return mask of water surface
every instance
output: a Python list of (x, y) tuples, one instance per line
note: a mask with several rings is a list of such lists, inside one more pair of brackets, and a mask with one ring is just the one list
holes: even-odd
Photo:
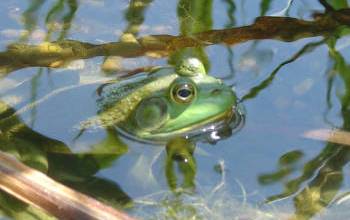
[[(20, 137), (23, 142), (31, 144), (26, 163), (45, 172), (49, 163), (55, 172), (49, 175), (69, 185), (126, 210), (131, 215), (147, 219), (159, 218), (180, 219), (185, 218), (226, 219), (230, 216), (247, 219), (311, 219), (331, 219), (335, 216), (343, 219), (350, 216), (347, 210), (349, 203), (346, 199), (339, 201), (349, 190), (349, 146), (304, 138), (303, 133), (316, 129), (333, 129), (350, 130), (349, 83), (350, 66), (349, 29), (346, 25), (340, 25), (337, 29), (321, 33), (307, 32), (288, 41), (271, 38), (251, 40), (230, 45), (219, 41), (209, 46), (180, 48), (175, 51), (153, 51), (139, 56), (119, 57), (98, 54), (88, 57), (73, 57), (63, 62), (44, 63), (40, 65), (33, 59), (22, 65), (2, 61), (0, 69), (3, 76), (0, 81), (0, 99), (16, 110), (36, 101), (45, 99), (33, 108), (19, 112), (18, 119), (23, 121), (28, 129), (50, 140), (56, 140), (76, 154), (93, 150), (97, 146), (109, 147), (113, 154), (91, 159), (86, 155), (86, 161), (74, 160), (75, 155), (45, 154), (36, 138)], [(85, 132), (77, 138), (79, 131), (74, 127), (81, 121), (97, 113), (96, 90), (99, 85), (90, 83), (109, 79), (124, 71), (149, 66), (172, 64), (186, 56), (194, 56), (202, 60), (210, 74), (223, 79), (225, 83), (231, 85), (244, 105), (245, 123), (239, 132), (214, 144), (198, 142), (194, 153), (195, 169), (190, 172), (186, 164), (168, 160), (164, 147), (134, 142), (104, 129)], [(126, 37), (144, 37), (150, 35), (165, 35), (197, 37), (196, 33), (233, 28), (253, 24), (256, 18), (262, 16), (280, 16), (315, 22), (316, 14), (330, 14), (319, 1), (295, 1), (290, 5), (285, 1), (264, 0), (260, 1), (210, 1), (166, 1), (137, 0), (133, 1), (73, 0), (42, 0), (20, 1), (12, 0), (0, 2), (0, 48), (3, 57), (9, 52), (8, 46), (14, 44), (37, 45), (43, 42), (60, 42), (73, 39), (78, 47), (83, 41), (95, 45), (121, 41)], [(16, 217), (17, 200), (13, 205), (1, 205), (4, 216)], [(349, 1), (329, 1), (334, 10), (347, 9)], [(3, 151), (22, 151), (11, 142)], [(178, 180), (172, 185), (170, 179), (175, 176)], [(190, 189), (188, 193), (178, 190), (182, 188)], [(55, 91), (60, 91), (55, 95), (44, 97)], [(349, 11), (343, 11), (344, 15), (349, 16)], [(2, 198), (10, 199), (4, 194)]]

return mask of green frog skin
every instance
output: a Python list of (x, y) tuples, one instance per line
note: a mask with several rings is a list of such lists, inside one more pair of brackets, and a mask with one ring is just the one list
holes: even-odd
[(210, 126), (210, 124), (225, 120), (231, 120), (234, 115), (234, 111), (236, 104), (236, 97), (231, 88), (226, 85), (220, 80), (206, 74), (203, 64), (197, 58), (187, 58), (174, 67), (164, 67), (158, 68), (151, 72), (132, 77), (121, 82), (105, 85), (101, 90), (100, 96), (97, 101), (99, 110), (97, 116), (89, 119), (81, 124), (81, 128), (98, 127), (116, 127), (125, 134), (142, 140), (157, 141), (166, 141), (174, 137), (181, 136), (185, 137), (189, 133)]

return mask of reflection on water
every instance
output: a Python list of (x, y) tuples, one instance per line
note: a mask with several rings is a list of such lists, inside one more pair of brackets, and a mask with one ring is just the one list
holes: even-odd
[[(131, 0), (125, 13), (125, 19), (127, 22), (127, 26), (123, 32), (120, 39), (122, 41), (127, 41), (128, 38), (135, 39), (138, 35), (141, 27), (144, 21), (144, 14), (152, 2), (152, 0)], [(102, 70), (107, 73), (111, 72), (115, 72), (121, 68), (118, 64), (118, 57), (106, 57), (103, 64), (102, 65)]]
[[(278, 182), (284, 179), (289, 179), (285, 184), (285, 191), (280, 194), (274, 195), (268, 198), (267, 201), (270, 202), (287, 198), (293, 195), (293, 198), (296, 209), (296, 219), (307, 219), (314, 216), (331, 202), (336, 199), (337, 194), (343, 183), (344, 179), (343, 175), (343, 170), (349, 160), (349, 147), (341, 144), (328, 143), (321, 151), (321, 152), (312, 159), (306, 162), (302, 170), (302, 174), (296, 178), (294, 177), (288, 178), (295, 170), (295, 165), (294, 168), (289, 164), (281, 166), (280, 170), (274, 173), (260, 176), (260, 181), (265, 184), (270, 184), (274, 182)], [(339, 97), (341, 105), (341, 111), (343, 122), (341, 129), (345, 130), (349, 130), (349, 112), (350, 97), (348, 91), (350, 68), (341, 54), (335, 48), (337, 38), (330, 38), (326, 41), (329, 48), (329, 57), (334, 61), (332, 71), (338, 75), (331, 75), (330, 78), (339, 77), (343, 80), (345, 88), (345, 93)], [(290, 161), (295, 161), (299, 160), (301, 154), (296, 152), (290, 152), (279, 159), (281, 160), (287, 159)], [(332, 87), (332, 84), (327, 85)]]
[[(48, 174), (53, 178), (69, 186), (92, 196), (106, 202), (112, 206), (123, 207), (131, 203), (130, 197), (114, 182), (95, 176), (96, 172), (106, 166), (110, 166), (110, 161), (114, 161), (121, 155), (127, 151), (125, 144), (115, 145), (120, 142), (114, 131), (111, 131), (109, 136), (94, 146), (98, 150), (93, 150), (88, 154), (72, 154), (69, 148), (62, 142), (42, 135), (34, 131), (28, 127), (17, 117), (13, 114), (15, 111), (2, 101), (1, 104), (1, 140), (1, 151), (10, 153), (15, 156), (24, 163), (43, 172)], [(9, 215), (17, 220), (34, 212), (38, 216), (41, 212), (28, 205), (28, 209), (17, 210), (14, 214), (12, 209), (17, 206), (27, 206), (17, 200), (13, 199), (11, 203), (6, 200), (1, 200), (1, 207), (10, 210)], [(113, 149), (110, 149), (113, 142)]]
[[(323, 128), (350, 131), (350, 70), (349, 49), (346, 45), (349, 37), (349, 4), (347, 0), (327, 1), (303, 1), (210, 1), (191, 0), (165, 4), (149, 0), (132, 0), (122, 4), (103, 1), (56, 0), (52, 1), (34, 0), (24, 2), (14, 0), (1, 3), (4, 17), (0, 24), (0, 42), (7, 47), (0, 52), (0, 66), (1, 82), (14, 82), (15, 87), (0, 87), (1, 150), (12, 154), (26, 164), (48, 174), (54, 179), (119, 208), (126, 208), (131, 214), (147, 218), (172, 219), (187, 218), (224, 219), (228, 216), (251, 219), (266, 219), (287, 218), (292, 219), (331, 218), (333, 209), (347, 218), (350, 214), (336, 208), (347, 205), (349, 189), (349, 145), (314, 141), (299, 138), (305, 130)], [(154, 65), (175, 64), (187, 57), (195, 57), (201, 60), (209, 74), (218, 74), (236, 86), (241, 104), (246, 108), (245, 127), (231, 137), (232, 128), (212, 134), (225, 137), (214, 145), (200, 141), (208, 137), (200, 136), (193, 140), (175, 138), (158, 150), (149, 145), (136, 142), (119, 135), (113, 127), (91, 132), (82, 132), (79, 137), (73, 127), (80, 121), (96, 114), (96, 89), (104, 82), (115, 79), (126, 68), (120, 65), (120, 60), (142, 57), (146, 62), (125, 74), (130, 75), (154, 69)], [(0, 199), (1, 214), (16, 219), (48, 219), (43, 213), (1, 192)], [(147, 26), (165, 33), (144, 36), (142, 30)], [(93, 83), (82, 85), (86, 72), (94, 72)], [(310, 84), (302, 93), (292, 89), (301, 87), (306, 78)], [(85, 64), (75, 68), (67, 67), (73, 60)], [(138, 164), (143, 166), (136, 179), (132, 174)], [(95, 23), (87, 27), (83, 20), (92, 17)], [(20, 97), (12, 105), (8, 97)], [(147, 183), (147, 175), (155, 177)], [(115, 74), (100, 74), (100, 70)], [(171, 29), (162, 28), (171, 23)], [(277, 14), (284, 17), (268, 17)]]

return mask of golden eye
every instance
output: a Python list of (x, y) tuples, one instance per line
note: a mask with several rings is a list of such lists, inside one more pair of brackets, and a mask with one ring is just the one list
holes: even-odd
[(173, 87), (172, 91), (172, 95), (173, 99), (177, 102), (184, 103), (188, 103), (192, 101), (195, 95), (195, 89), (193, 85), (189, 83), (185, 83), (183, 84), (177, 85)]

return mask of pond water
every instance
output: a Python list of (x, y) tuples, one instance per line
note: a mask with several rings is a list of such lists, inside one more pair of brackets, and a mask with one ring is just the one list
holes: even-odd
[[(188, 1), (126, 0), (115, 1), (97, 0), (10, 0), (0, 2), (0, 25), (0, 74), (0, 95), (2, 102), (18, 111), (17, 120), (24, 122), (28, 133), (15, 135), (9, 142), (1, 140), (1, 150), (19, 155), (23, 162), (48, 174), (63, 183), (119, 208), (140, 219), (344, 219), (350, 216), (348, 209), (350, 204), (346, 197), (350, 190), (349, 165), (350, 146), (346, 142), (336, 143), (320, 138), (306, 138), (306, 132), (322, 129), (335, 129), (350, 131), (350, 46), (350, 29), (338, 20), (335, 28), (325, 28), (324, 23), (317, 23), (322, 32), (297, 26), (302, 24), (282, 23), (291, 38), (287, 41), (268, 28), (262, 29), (265, 37), (252, 32), (250, 37), (232, 36), (234, 44), (218, 39), (214, 43), (204, 40), (200, 42), (203, 47), (184, 47), (180, 38), (176, 51), (155, 50), (148, 53), (138, 53), (136, 49), (125, 47), (116, 52), (71, 56), (67, 60), (63, 54), (59, 59), (49, 59), (55, 55), (31, 55), (28, 47), (13, 56), (8, 45), (38, 45), (43, 42), (60, 42), (73, 39), (72, 47), (76, 46), (78, 51), (83, 42), (97, 45), (120, 41), (131, 42), (137, 38), (152, 35), (181, 35), (196, 38), (196, 33), (212, 30), (221, 30), (250, 25), (260, 16), (280, 16), (315, 22), (325, 18), (332, 10), (325, 11), (325, 1), (223, 0), (192, 0)], [(164, 146), (141, 143), (127, 138), (107, 129), (90, 129), (80, 135), (76, 125), (97, 113), (96, 91), (101, 84), (125, 72), (148, 66), (166, 66), (188, 56), (197, 57), (203, 62), (209, 74), (223, 80), (225, 84), (232, 86), (244, 110), (245, 122), (240, 130), (214, 144), (199, 141), (193, 154), (193, 167), (181, 161), (169, 160)], [(2, 193), (0, 201), (1, 212), (5, 218), (20, 219), (20, 212), (34, 212), (28, 209), (18, 209), (19, 202)], [(68, 148), (73, 154), (46, 153), (51, 143)], [(350, 2), (345, 0), (328, 1), (335, 10), (347, 9)], [(349, 11), (343, 10), (345, 20), (349, 23)], [(17, 63), (16, 58), (26, 53), (30, 54)], [(36, 103), (29, 108), (24, 107), (31, 103)]]

